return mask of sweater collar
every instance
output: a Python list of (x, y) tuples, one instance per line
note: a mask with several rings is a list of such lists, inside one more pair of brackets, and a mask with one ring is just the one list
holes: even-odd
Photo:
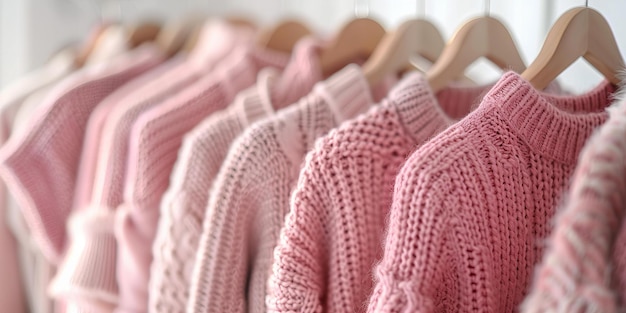
[(406, 75), (398, 85), (392, 89), (387, 99), (392, 103), (405, 129), (415, 142), (424, 142), (436, 134), (442, 131), (467, 115), (472, 109), (474, 102), (480, 99), (480, 96), (488, 91), (491, 85), (479, 86), (472, 86), (452, 85), (439, 92), (435, 95), (429, 85), (423, 74), (417, 72), (413, 72)]
[(374, 102), (373, 91), (370, 87), (360, 67), (355, 64), (350, 64), (321, 83), (317, 84), (314, 89), (325, 101), (333, 113), (337, 125), (366, 111)]
[(296, 45), (292, 57), (281, 74), (276, 68), (264, 68), (259, 74), (257, 78), (257, 84), (241, 94), (237, 101), (237, 106), (240, 106), (243, 125), (249, 125), (258, 120), (274, 114), (275, 110), (279, 110), (296, 101), (309, 92), (312, 88), (314, 84), (321, 80), (322, 76), (319, 64), (319, 50), (320, 46), (317, 40), (311, 39), (303, 39)]
[(480, 107), (486, 110), (490, 108), (497, 108), (501, 113), (502, 117), (510, 126), (512, 131), (516, 133), (532, 150), (548, 158), (568, 164), (575, 164), (579, 153), (594, 129), (604, 123), (608, 117), (605, 109), (610, 105), (615, 87), (605, 80), (592, 90), (584, 94), (575, 96), (567, 96), (551, 95), (537, 90), (517, 73), (507, 72), (485, 97)]

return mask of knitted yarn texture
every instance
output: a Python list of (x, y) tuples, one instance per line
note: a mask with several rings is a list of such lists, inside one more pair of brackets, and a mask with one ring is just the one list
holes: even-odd
[(367, 312), (515, 312), (529, 288), (533, 267), (540, 259), (543, 249), (539, 243), (546, 237), (550, 220), (574, 170), (579, 152), (594, 129), (604, 123), (608, 116), (604, 109), (609, 103), (614, 88), (606, 82), (588, 93), (580, 96), (553, 96), (539, 92), (516, 73), (507, 72), (485, 97), (477, 110), (427, 143), (410, 156), (397, 177), (382, 261), (376, 268), (376, 284)]

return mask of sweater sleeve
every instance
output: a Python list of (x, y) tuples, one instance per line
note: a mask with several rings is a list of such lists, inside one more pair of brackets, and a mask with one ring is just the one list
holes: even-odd
[(450, 230), (451, 213), (458, 205), (449, 175), (437, 169), (437, 166), (426, 162), (412, 162), (420, 157), (414, 154), (402, 170), (396, 181), (393, 200), (385, 242), (384, 256), (382, 261), (375, 270), (376, 285), (370, 300), (368, 312), (442, 312), (446, 311), (442, 306), (456, 306), (455, 299), (442, 299), (442, 288), (448, 294), (451, 289), (458, 288), (454, 285), (445, 286), (455, 271), (450, 255), (450, 242), (448, 238)]
[(325, 275), (323, 260), (326, 254), (325, 247), (325, 216), (321, 216), (323, 209), (332, 207), (320, 195), (330, 192), (319, 175), (312, 173), (311, 168), (306, 167), (302, 173), (291, 203), (291, 212), (286, 216), (285, 226), (281, 232), (280, 239), (274, 253), (273, 271), (269, 280), (267, 306), (269, 312), (323, 312), (322, 300), (324, 296)]

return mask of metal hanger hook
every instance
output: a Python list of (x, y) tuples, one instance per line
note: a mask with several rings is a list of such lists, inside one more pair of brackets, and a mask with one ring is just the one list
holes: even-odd
[(585, 3), (585, 7), (588, 7), (588, 0), (586, 0)]
[(416, 7), (417, 14), (415, 14), (419, 17), (425, 18), (426, 14), (426, 5), (425, 0), (417, 0)]
[(485, 0), (485, 14), (488, 18), (490, 15), (490, 0)]
[(363, 0), (364, 4), (363, 6), (363, 10), (361, 10), (359, 0), (355, 0), (354, 3), (354, 13), (356, 17), (368, 17), (369, 15), (370, 8), (369, 7), (369, 0)]

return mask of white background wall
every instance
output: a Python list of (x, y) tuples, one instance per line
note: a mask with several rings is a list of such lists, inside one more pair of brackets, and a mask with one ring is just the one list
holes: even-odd
[[(285, 16), (298, 16), (307, 21), (312, 27), (330, 35), (354, 14), (355, 1), (339, 0), (208, 0), (204, 1), (190, 0), (122, 0), (102, 12), (97, 7), (102, 0), (0, 0), (0, 87), (26, 72), (43, 64), (53, 52), (69, 42), (82, 39), (90, 28), (102, 15), (117, 16), (116, 9), (120, 5), (122, 21), (132, 21), (142, 17), (169, 18), (190, 12), (203, 11), (210, 15), (243, 14), (254, 18), (262, 25), (272, 24)], [(546, 33), (551, 25), (563, 12), (572, 7), (584, 5), (584, 0), (490, 0), (490, 14), (501, 18), (509, 27), (518, 44), (523, 57), (529, 64), (541, 48)], [(400, 0), (360, 0), (359, 8), (369, 7), (370, 16), (377, 19), (387, 28), (392, 29), (404, 20), (418, 16), (424, 16), (434, 21), (440, 28), (445, 37), (449, 38), (460, 24), (469, 18), (484, 14), (487, 1), (463, 0), (420, 0), (416, 1)], [(626, 0), (591, 0), (589, 5), (602, 13), (611, 24), (622, 52), (626, 51)], [(585, 61), (579, 61), (559, 78), (562, 83), (573, 90), (588, 89), (602, 79)], [(499, 71), (486, 62), (479, 62), (467, 72), (482, 81), (496, 79)]]

